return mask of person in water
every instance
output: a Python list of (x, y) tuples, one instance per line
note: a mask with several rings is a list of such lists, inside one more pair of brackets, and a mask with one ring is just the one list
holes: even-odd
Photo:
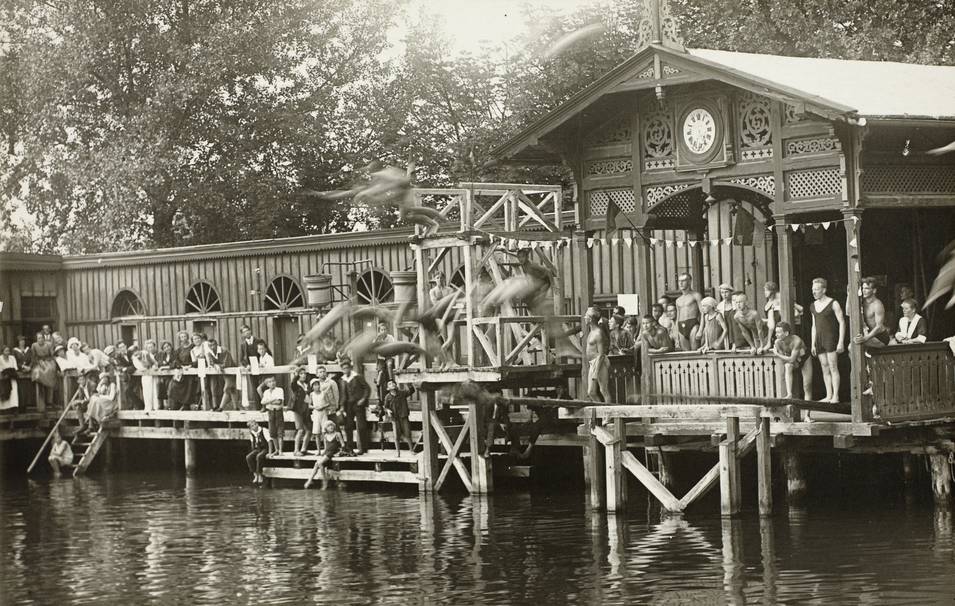
[(54, 477), (61, 477), (61, 467), (69, 466), (73, 464), (74, 454), (68, 442), (62, 438), (58, 430), (53, 433), (53, 442), (48, 460), (50, 465), (53, 470)]

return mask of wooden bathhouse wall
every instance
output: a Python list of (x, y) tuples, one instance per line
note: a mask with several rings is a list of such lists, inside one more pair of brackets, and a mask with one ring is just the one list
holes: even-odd
[[(57, 298), (56, 316), (52, 323), (54, 330), (63, 329), (63, 318), (64, 312), (61, 306), (61, 287), (58, 272), (40, 268), (18, 271), (14, 271), (12, 267), (4, 267), (0, 277), (0, 298), (4, 303), (0, 316), (0, 344), (16, 346), (16, 337), (23, 332), (23, 322), (21, 304), (21, 297), (41, 296)], [(32, 342), (32, 335), (28, 335), (28, 339)]]
[[(179, 330), (191, 331), (195, 321), (216, 321), (216, 335), (234, 352), (238, 344), (238, 329), (243, 324), (249, 324), (255, 334), (272, 345), (276, 342), (275, 325), (276, 311), (264, 311), (264, 293), (272, 280), (280, 276), (291, 277), (304, 293), (303, 276), (321, 272), (325, 263), (341, 263), (371, 260), (359, 270), (373, 268), (388, 274), (413, 268), (413, 254), (406, 241), (395, 242), (393, 235), (386, 232), (378, 242), (307, 250), (291, 250), (268, 254), (255, 254), (257, 246), (253, 244), (240, 257), (198, 253), (186, 260), (168, 260), (173, 251), (158, 251), (148, 261), (113, 259), (99, 265), (89, 257), (77, 258), (67, 262), (65, 298), (66, 302), (66, 332), (100, 348), (121, 338), (121, 325), (135, 325), (140, 343), (149, 338), (173, 340)], [(219, 295), (223, 312), (205, 315), (186, 314), (185, 302), (188, 291), (197, 281), (206, 281), (214, 287)], [(114, 298), (123, 290), (133, 291), (143, 303), (146, 313), (144, 317), (115, 321), (110, 315)], [(287, 316), (299, 322), (303, 332), (320, 316), (305, 308), (289, 310)], [(349, 284), (348, 272), (359, 266), (328, 265), (324, 270), (333, 276), (332, 284)], [(455, 251), (442, 261), (440, 269), (450, 276), (461, 265), (461, 256)], [(338, 336), (347, 340), (353, 331), (349, 324)]]

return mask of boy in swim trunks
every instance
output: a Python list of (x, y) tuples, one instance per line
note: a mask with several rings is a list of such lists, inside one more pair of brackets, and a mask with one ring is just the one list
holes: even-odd
[(727, 335), (727, 329), (725, 321), (722, 315), (716, 309), (717, 303), (715, 299), (711, 297), (706, 297), (701, 300), (700, 305), (702, 312), (702, 324), (700, 330), (702, 341), (699, 353), (706, 353), (711, 350), (717, 350), (724, 349), (725, 345), (725, 339)]
[(733, 296), (736, 312), (733, 317), (739, 332), (745, 342), (750, 348), (750, 353), (762, 353), (762, 319), (759, 313), (749, 307), (747, 294), (741, 291), (736, 291)]
[[(796, 371), (801, 372), (803, 389), (803, 400), (811, 400), (812, 390), (813, 367), (810, 359), (810, 355), (805, 343), (800, 337), (791, 333), (791, 327), (789, 323), (782, 321), (776, 324), (775, 331), (776, 338), (772, 354), (785, 362), (785, 378), (786, 392), (785, 399), (793, 399), (793, 388)], [(807, 411), (806, 420), (811, 420)]]
[(699, 340), (698, 333), (700, 322), (700, 302), (702, 298), (700, 293), (692, 290), (692, 278), (689, 273), (685, 272), (678, 276), (678, 284), (681, 290), (681, 294), (677, 299), (675, 303), (677, 310), (677, 325), (679, 337), (679, 345), (681, 350), (690, 351), (697, 349)]
[(600, 313), (595, 307), (589, 307), (585, 315), (585, 320), (589, 330), (586, 340), (586, 354), (589, 361), (588, 374), (588, 396), (592, 401), (605, 402), (610, 402), (609, 383), (609, 362), (607, 355), (609, 344), (609, 340), (599, 325)]

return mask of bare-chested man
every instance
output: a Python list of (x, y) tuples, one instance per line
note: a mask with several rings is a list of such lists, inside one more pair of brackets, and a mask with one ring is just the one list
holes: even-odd
[(762, 319), (759, 313), (755, 310), (749, 307), (748, 297), (745, 292), (737, 291), (733, 295), (733, 299), (736, 311), (733, 317), (736, 326), (743, 339), (750, 349), (750, 353), (762, 353), (762, 346), (763, 342), (762, 335)]
[(586, 354), (589, 361), (588, 376), (588, 396), (591, 400), (599, 402), (610, 402), (609, 383), (609, 360), (607, 356), (609, 341), (607, 336), (599, 325), (600, 314), (596, 307), (590, 306), (585, 314), (586, 346)]
[(677, 309), (677, 323), (680, 341), (680, 349), (687, 351), (695, 350), (698, 346), (698, 331), (700, 323), (700, 309), (699, 304), (702, 298), (700, 293), (692, 290), (692, 278), (689, 273), (685, 272), (678, 276), (678, 283), (681, 293), (675, 302)]
[(853, 338), (854, 343), (874, 348), (882, 348), (889, 344), (890, 333), (885, 324), (885, 309), (883, 303), (876, 297), (877, 289), (875, 278), (867, 277), (861, 280), (862, 302), (863, 314), (867, 330)]
[(700, 305), (702, 313), (702, 322), (700, 330), (701, 342), (700, 353), (706, 353), (712, 350), (719, 350), (725, 348), (725, 341), (727, 334), (727, 327), (723, 315), (716, 310), (717, 303), (715, 299), (711, 297), (706, 297), (701, 300)]
[(718, 288), (720, 297), (716, 310), (723, 315), (727, 331), (725, 345), (727, 349), (735, 349), (739, 347), (745, 347), (746, 343), (740, 334), (733, 317), (736, 311), (733, 296), (735, 290), (729, 283), (721, 283)]
[[(785, 378), (786, 392), (785, 399), (793, 399), (793, 387), (796, 373), (800, 372), (802, 377), (803, 393), (803, 400), (809, 400), (812, 396), (812, 387), (813, 369), (810, 354), (804, 341), (798, 336), (791, 333), (791, 327), (789, 323), (781, 321), (775, 325), (776, 338), (772, 354), (785, 362)], [(811, 420), (807, 412), (806, 419)]]
[(637, 346), (641, 348), (646, 348), (646, 352), (654, 354), (661, 353), (667, 353), (673, 351), (673, 344), (668, 331), (657, 323), (651, 315), (643, 316), (639, 342)]

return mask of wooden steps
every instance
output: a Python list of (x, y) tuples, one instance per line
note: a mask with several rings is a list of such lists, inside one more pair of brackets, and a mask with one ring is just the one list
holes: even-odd
[(94, 435), (90, 441), (76, 443), (73, 447), (74, 456), (74, 460), (79, 456), (79, 461), (76, 465), (74, 471), (74, 477), (83, 474), (92, 462), (108, 438), (109, 428), (104, 424)]
[[(355, 456), (335, 456), (328, 469), (328, 479), (349, 482), (375, 482), (419, 485), (420, 479), (418, 475), (421, 454), (404, 450), (397, 452), (393, 449), (374, 450)], [(305, 481), (309, 478), (318, 455), (313, 450), (299, 457), (288, 454), (276, 455), (269, 457), (263, 470), (263, 475), (269, 478)], [(315, 480), (321, 480), (320, 474)]]

